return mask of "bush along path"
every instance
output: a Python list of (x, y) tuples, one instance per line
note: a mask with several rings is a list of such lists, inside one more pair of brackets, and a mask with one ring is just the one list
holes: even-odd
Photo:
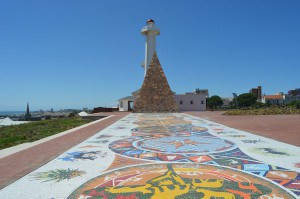
[(236, 109), (228, 110), (223, 114), (226, 115), (272, 115), (291, 114), (300, 114), (300, 109), (298, 109), (291, 107), (286, 107), (275, 106), (271, 107), (259, 108), (239, 109)]

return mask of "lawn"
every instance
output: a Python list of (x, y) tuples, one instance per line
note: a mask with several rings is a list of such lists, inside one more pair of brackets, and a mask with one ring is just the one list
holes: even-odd
[(31, 142), (50, 136), (82, 125), (91, 121), (87, 120), (84, 120), (80, 118), (74, 117), (76, 118), (66, 118), (54, 120), (49, 120), (39, 121), (18, 125), (12, 126), (8, 126), (0, 127), (0, 149), (2, 149), (17, 145), (22, 143)]

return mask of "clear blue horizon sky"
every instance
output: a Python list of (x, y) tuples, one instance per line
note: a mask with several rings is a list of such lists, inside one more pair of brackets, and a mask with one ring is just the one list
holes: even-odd
[(239, 94), (247, 92), (252, 88), (261, 85), (264, 93), (271, 94), (300, 87), (300, 1), (257, 0), (249, 1), (232, 0), (228, 1), (219, 0), (207, 1), (142, 1), (138, 0), (124, 1), (105, 1), (91, 0), (87, 1), (67, 0), (40, 1), (2, 0), (0, 4), (0, 66), (1, 82), (0, 111), (25, 110), (28, 101), (32, 110), (45, 109), (76, 108), (106, 106), (116, 106), (118, 99), (129, 95), (143, 84), (143, 70), (140, 65), (144, 58), (145, 38), (139, 33), (148, 18), (153, 18), (161, 31), (161, 35), (157, 37), (157, 53), (172, 90), (178, 93), (190, 92), (197, 88), (208, 88), (211, 95), (218, 95), (231, 98), (233, 91)]

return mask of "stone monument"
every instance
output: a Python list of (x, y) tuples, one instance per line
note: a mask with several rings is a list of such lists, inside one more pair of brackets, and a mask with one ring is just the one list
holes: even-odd
[(174, 95), (168, 83), (167, 79), (158, 59), (156, 52), (154, 51), (152, 59), (149, 66), (146, 74), (140, 91), (137, 97), (136, 102), (134, 106), (133, 112), (140, 113), (146, 113), (169, 112), (177, 112), (178, 110)]

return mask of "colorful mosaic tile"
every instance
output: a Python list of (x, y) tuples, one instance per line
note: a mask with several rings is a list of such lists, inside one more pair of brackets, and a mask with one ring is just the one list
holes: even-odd
[(161, 198), (223, 198), (227, 199), (232, 198), (240, 199), (245, 198), (271, 198), (276, 196), (278, 198), (293, 198), (293, 195), (288, 191), (283, 190), (278, 186), (265, 179), (239, 171), (219, 166), (179, 163), (172, 164), (149, 164), (129, 167), (116, 170), (103, 174), (95, 178), (90, 180), (73, 192), (68, 198), (125, 198), (129, 196), (132, 198), (152, 198), (156, 199)]
[(300, 194), (300, 164), (299, 160), (300, 148), (273, 140), (234, 129), (189, 115), (177, 113), (173, 114), (131, 114), (105, 129), (36, 170), (10, 185), (0, 190), (0, 198), (76, 198), (80, 199), (107, 198), (129, 199), (142, 198), (239, 198), (280, 199), (298, 198)]

